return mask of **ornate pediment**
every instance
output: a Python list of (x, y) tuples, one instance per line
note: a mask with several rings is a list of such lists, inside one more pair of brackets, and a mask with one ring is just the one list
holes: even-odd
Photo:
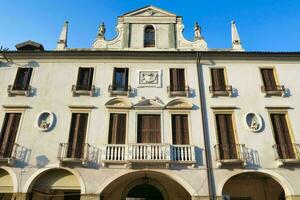
[(161, 9), (153, 6), (147, 6), (128, 13), (126, 13), (122, 16), (127, 17), (142, 17), (149, 16), (166, 17), (175, 17), (176, 15), (167, 11)]
[(191, 109), (193, 108), (193, 104), (190, 102), (186, 100), (182, 99), (175, 99), (171, 101), (166, 105), (167, 110), (168, 109)]
[(106, 107), (109, 108), (124, 109), (128, 109), (132, 108), (132, 103), (130, 103), (127, 99), (123, 98), (114, 98), (110, 100), (106, 103), (105, 104)]
[(165, 106), (161, 100), (157, 98), (153, 99), (143, 99), (141, 100), (133, 106), (136, 109), (163, 109)]

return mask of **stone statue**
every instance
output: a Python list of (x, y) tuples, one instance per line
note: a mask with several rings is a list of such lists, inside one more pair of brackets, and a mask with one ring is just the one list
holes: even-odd
[(201, 28), (198, 24), (198, 21), (197, 23), (196, 21), (194, 29), (194, 33), (195, 39), (197, 39), (201, 38)]
[(98, 32), (98, 36), (104, 38), (105, 32), (106, 31), (104, 22), (102, 22), (102, 23), (99, 27)]

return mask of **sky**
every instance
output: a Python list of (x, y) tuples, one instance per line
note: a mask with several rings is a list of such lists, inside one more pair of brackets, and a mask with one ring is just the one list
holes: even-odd
[(209, 48), (231, 48), (231, 35), (230, 22), (235, 19), (243, 46), (248, 51), (300, 51), (300, 0), (0, 0), (0, 46), (6, 47), (11, 50), (15, 50), (15, 45), (28, 40), (32, 40), (43, 44), (46, 50), (54, 50), (64, 21), (69, 21), (69, 27), (68, 48), (90, 48), (96, 36), (99, 24), (104, 21), (106, 28), (106, 39), (113, 39), (116, 35), (116, 31), (117, 17), (125, 13), (148, 5), (152, 5), (168, 11), (183, 17), (183, 22), (185, 27), (184, 36), (188, 39), (193, 40), (193, 32), (194, 24), (197, 20), (202, 29), (202, 34), (206, 41)]

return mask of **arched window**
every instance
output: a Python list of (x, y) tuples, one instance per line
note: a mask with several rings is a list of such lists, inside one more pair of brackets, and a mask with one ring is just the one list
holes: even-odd
[(155, 30), (153, 26), (149, 25), (150, 26), (145, 27), (144, 34), (144, 47), (155, 47)]

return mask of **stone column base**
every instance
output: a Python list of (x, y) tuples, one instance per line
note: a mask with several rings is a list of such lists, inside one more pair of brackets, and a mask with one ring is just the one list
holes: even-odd
[(12, 197), (13, 200), (26, 200), (27, 196), (27, 193), (14, 193)]
[(192, 200), (210, 200), (209, 196), (192, 196)]
[(300, 200), (300, 195), (297, 195), (293, 196), (288, 196), (287, 195), (286, 200)]
[(99, 194), (82, 194), (80, 200), (99, 200), (100, 198), (99, 199)]

